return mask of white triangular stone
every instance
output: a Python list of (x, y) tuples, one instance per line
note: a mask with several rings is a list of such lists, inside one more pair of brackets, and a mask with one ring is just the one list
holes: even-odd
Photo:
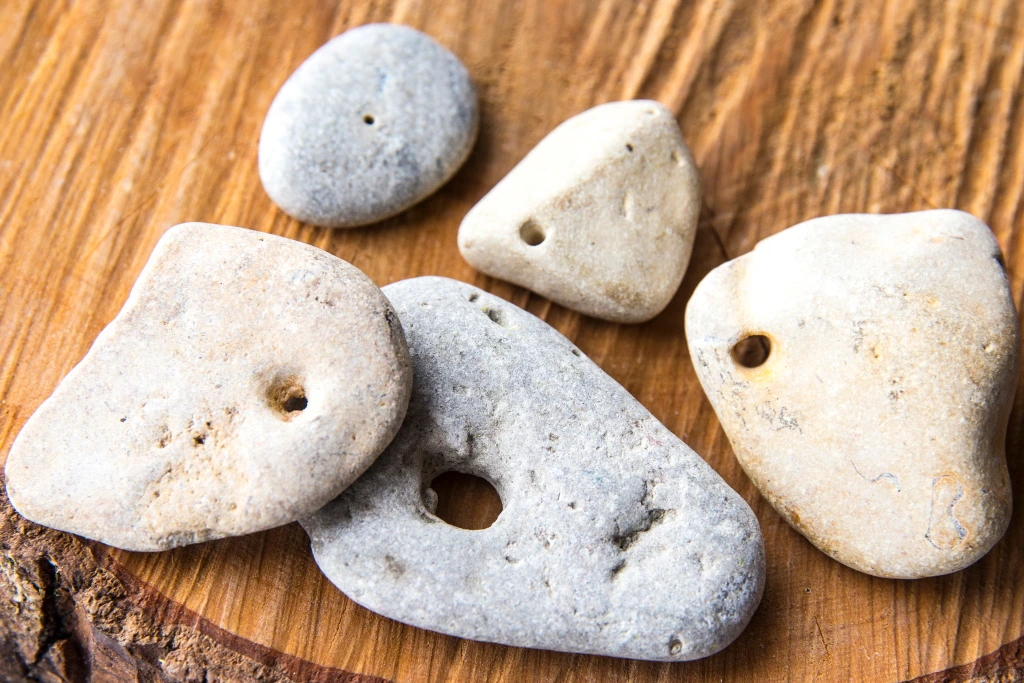
[(549, 134), (467, 214), (457, 237), (462, 255), (471, 265), (484, 273), (521, 285), (574, 310), (611, 321), (633, 323), (651, 319), (665, 308), (679, 287), (690, 258), (700, 209), (700, 184), (698, 172), (672, 112), (655, 101), (637, 100), (604, 104), (569, 119)]

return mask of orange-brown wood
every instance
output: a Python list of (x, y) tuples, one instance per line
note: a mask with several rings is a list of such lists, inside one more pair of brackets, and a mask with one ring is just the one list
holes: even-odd
[[(2, 0), (0, 12), (0, 459), (20, 428), (118, 311), (159, 236), (174, 223), (196, 220), (237, 225), (304, 240), (350, 261), (381, 285), (417, 275), (439, 274), (475, 283), (538, 315), (565, 334), (710, 463), (755, 508), (764, 532), (769, 567), (765, 598), (747, 631), (726, 651), (700, 662), (668, 665), (510, 648), (438, 635), (381, 618), (352, 603), (319, 574), (299, 526), (162, 553), (134, 554), (83, 544), (22, 522), (3, 500), (8, 561), (37, 556), (40, 596), (49, 585), (88, 628), (82, 666), (129, 676), (89, 654), (111, 637), (132, 659), (146, 630), (123, 629), (71, 580), (87, 567), (119, 590), (110, 603), (150, 629), (196, 629), (223, 679), (245, 680), (251, 659), (268, 679), (369, 681), (344, 671), (398, 681), (901, 681), (1024, 680), (1024, 516), (1019, 503), (1006, 537), (978, 564), (950, 576), (918, 581), (883, 580), (859, 574), (825, 557), (779, 519), (743, 474), (695, 376), (683, 336), (683, 309), (697, 282), (714, 266), (750, 250), (758, 240), (808, 218), (838, 212), (893, 212), (956, 206), (989, 222), (1004, 251), (1018, 308), (1024, 295), (1024, 4), (1017, 0), (329, 0)], [(665, 312), (644, 326), (613, 325), (580, 316), (518, 288), (477, 274), (460, 259), (456, 246), (457, 225), (470, 207), (558, 122), (597, 103), (633, 97), (658, 99), (674, 110), (701, 169), (705, 199), (693, 260), (679, 293)], [(255, 160), (260, 125), (275, 92), (298, 64), (333, 35), (371, 20), (407, 23), (430, 33), (465, 61), (483, 103), (480, 139), (465, 168), (436, 195), (392, 220), (366, 228), (333, 231), (304, 226), (276, 210), (261, 189)], [(1019, 396), (1009, 429), (1008, 454), (1015, 496), (1024, 501), (1024, 413)], [(173, 663), (185, 656), (181, 638), (145, 665), (188, 679)], [(47, 639), (44, 657), (75, 660), (70, 638)], [(473, 518), (489, 508), (462, 489)], [(448, 504), (458, 507), (460, 487), (453, 486)]]

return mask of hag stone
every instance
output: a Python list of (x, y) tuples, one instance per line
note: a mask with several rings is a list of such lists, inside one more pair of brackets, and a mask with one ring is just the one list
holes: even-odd
[[(451, 635), (518, 646), (656, 660), (687, 660), (707, 656), (725, 647), (744, 629), (763, 593), (765, 562), (759, 524), (747, 504), (700, 458), (558, 332), (525, 311), (464, 283), (430, 277), (399, 282), (384, 288), (406, 328), (416, 380), (408, 415), (397, 437), (374, 465), (335, 501), (301, 522), (311, 536), (315, 560), (331, 581), (358, 603), (395, 620)], [(450, 526), (433, 514), (438, 496), (428, 487), (436, 475), (455, 470), (482, 477), (494, 484), (505, 508), (490, 528), (472, 531)]]
[(465, 68), (454, 55), (423, 33), (401, 25), (371, 24), (348, 31), (328, 42), (305, 61), (284, 84), (269, 108), (259, 143), (259, 173), (266, 192), (281, 209), (297, 219), (325, 227), (351, 227), (379, 221), (403, 211), (435, 192), (452, 177), (469, 155), (478, 131), (478, 110), (475, 89)]
[(573, 117), (556, 128), (470, 211), (459, 229), (459, 248), (466, 261), (481, 272), (518, 284), (576, 311), (615, 322), (634, 323), (650, 320), (667, 306), (681, 283), (691, 255), (700, 207), (699, 174), (672, 113), (658, 102), (640, 100), (604, 104)]
[(33, 521), (129, 550), (155, 550), (267, 529), (307, 515), (338, 495), (389, 443), (403, 420), (411, 390), (411, 369), (401, 324), (379, 289), (355, 267), (321, 250), (287, 239), (238, 228), (193, 223), (174, 227), (161, 239), (119, 315), (100, 334), (89, 352), (25, 424), (5, 464), (7, 492), (16, 510)]
[[(852, 568), (881, 577), (916, 578), (956, 572), (981, 558), (1002, 536), (1010, 520), (1011, 496), (1005, 452), (1005, 437), (1021, 353), (1017, 316), (997, 243), (988, 227), (968, 214), (946, 209), (888, 216), (842, 215), (811, 220), (760, 242), (753, 252), (718, 267), (699, 284), (686, 310), (685, 330), (697, 373), (741, 463), (761, 492), (790, 524), (824, 552)], [(738, 341), (757, 337), (769, 349), (767, 359), (744, 359)]]

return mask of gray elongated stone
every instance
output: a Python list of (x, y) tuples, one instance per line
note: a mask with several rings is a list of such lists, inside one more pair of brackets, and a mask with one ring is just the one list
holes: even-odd
[(268, 195), (283, 211), (300, 220), (326, 227), (352, 227), (379, 221), (405, 210), (436, 191), (455, 174), (470, 153), (478, 132), (478, 106), (475, 90), (466, 69), (454, 55), (425, 34), (403, 25), (371, 24), (349, 30), (325, 44), (299, 66), (281, 88), (270, 107), (261, 132), (258, 158), (260, 178)]
[[(724, 648), (742, 631), (759, 603), (764, 583), (764, 550), (758, 523), (750, 508), (707, 464), (565, 338), (536, 317), (468, 284), (425, 276), (384, 287), (406, 330), (416, 380), (407, 418), (394, 441), (373, 466), (336, 500), (301, 522), (310, 535), (315, 559), (328, 578), (355, 601), (383, 615), (420, 627), (462, 637), (519, 646), (667, 661), (700, 658)], [(437, 498), (428, 487), (435, 476), (454, 469), (492, 481), (505, 508), (491, 528), (473, 531), (451, 527), (431, 513)]]
[[(854, 569), (881, 577), (911, 579), (956, 572), (979, 559), (1002, 537), (1010, 520), (1012, 495), (1005, 454), (1005, 437), (1020, 365), (1019, 323), (998, 243), (985, 223), (959, 210), (935, 210), (893, 215), (833, 215), (810, 220), (759, 242), (753, 251), (716, 268), (698, 285), (686, 309), (685, 331), (697, 374), (745, 471), (781, 516), (822, 551)], [(770, 351), (760, 364), (745, 361), (736, 352), (739, 341), (759, 335)]]
[(411, 367), (400, 322), (380, 290), (355, 267), (321, 250), (289, 239), (238, 228), (194, 223), (173, 227), (160, 240), (119, 315), (102, 331), (88, 353), (26, 423), (10, 451), (5, 470), (8, 496), (16, 509), (30, 520), (129, 550), (159, 550), (195, 542), (258, 531), (291, 522), (328, 502), (370, 465), (395, 434), (405, 414), (411, 390)]

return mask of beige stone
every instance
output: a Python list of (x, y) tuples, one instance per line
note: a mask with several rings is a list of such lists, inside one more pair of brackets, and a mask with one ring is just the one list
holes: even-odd
[(636, 100), (601, 105), (569, 119), (549, 134), (466, 215), (458, 234), (459, 248), (464, 258), (481, 272), (521, 285), (574, 310), (611, 321), (633, 323), (649, 320), (665, 308), (680, 285), (690, 258), (700, 207), (699, 174), (672, 113), (656, 101)]
[(319, 249), (284, 238), (226, 226), (187, 224), (170, 229), (159, 242), (120, 313), (100, 334), (89, 352), (26, 423), (10, 452), (5, 471), (8, 496), (18, 512), (33, 521), (130, 550), (156, 550), (270, 528), (306, 516), (340, 493), (390, 442), (404, 417), (411, 391), (411, 366), (400, 321), (381, 291), (355, 267)]
[[(1012, 509), (1005, 449), (1005, 435), (1019, 366), (1020, 346), (1017, 316), (997, 242), (988, 227), (970, 215), (949, 209), (897, 215), (838, 215), (811, 220), (760, 242), (753, 252), (718, 267), (700, 283), (686, 310), (686, 335), (697, 374), (743, 466), (761, 492), (793, 527), (830, 556), (856, 569), (881, 577), (914, 578), (955, 572), (982, 557), (1003, 535)], [(736, 343), (760, 334), (770, 349), (766, 361), (755, 367), (745, 367)]]

